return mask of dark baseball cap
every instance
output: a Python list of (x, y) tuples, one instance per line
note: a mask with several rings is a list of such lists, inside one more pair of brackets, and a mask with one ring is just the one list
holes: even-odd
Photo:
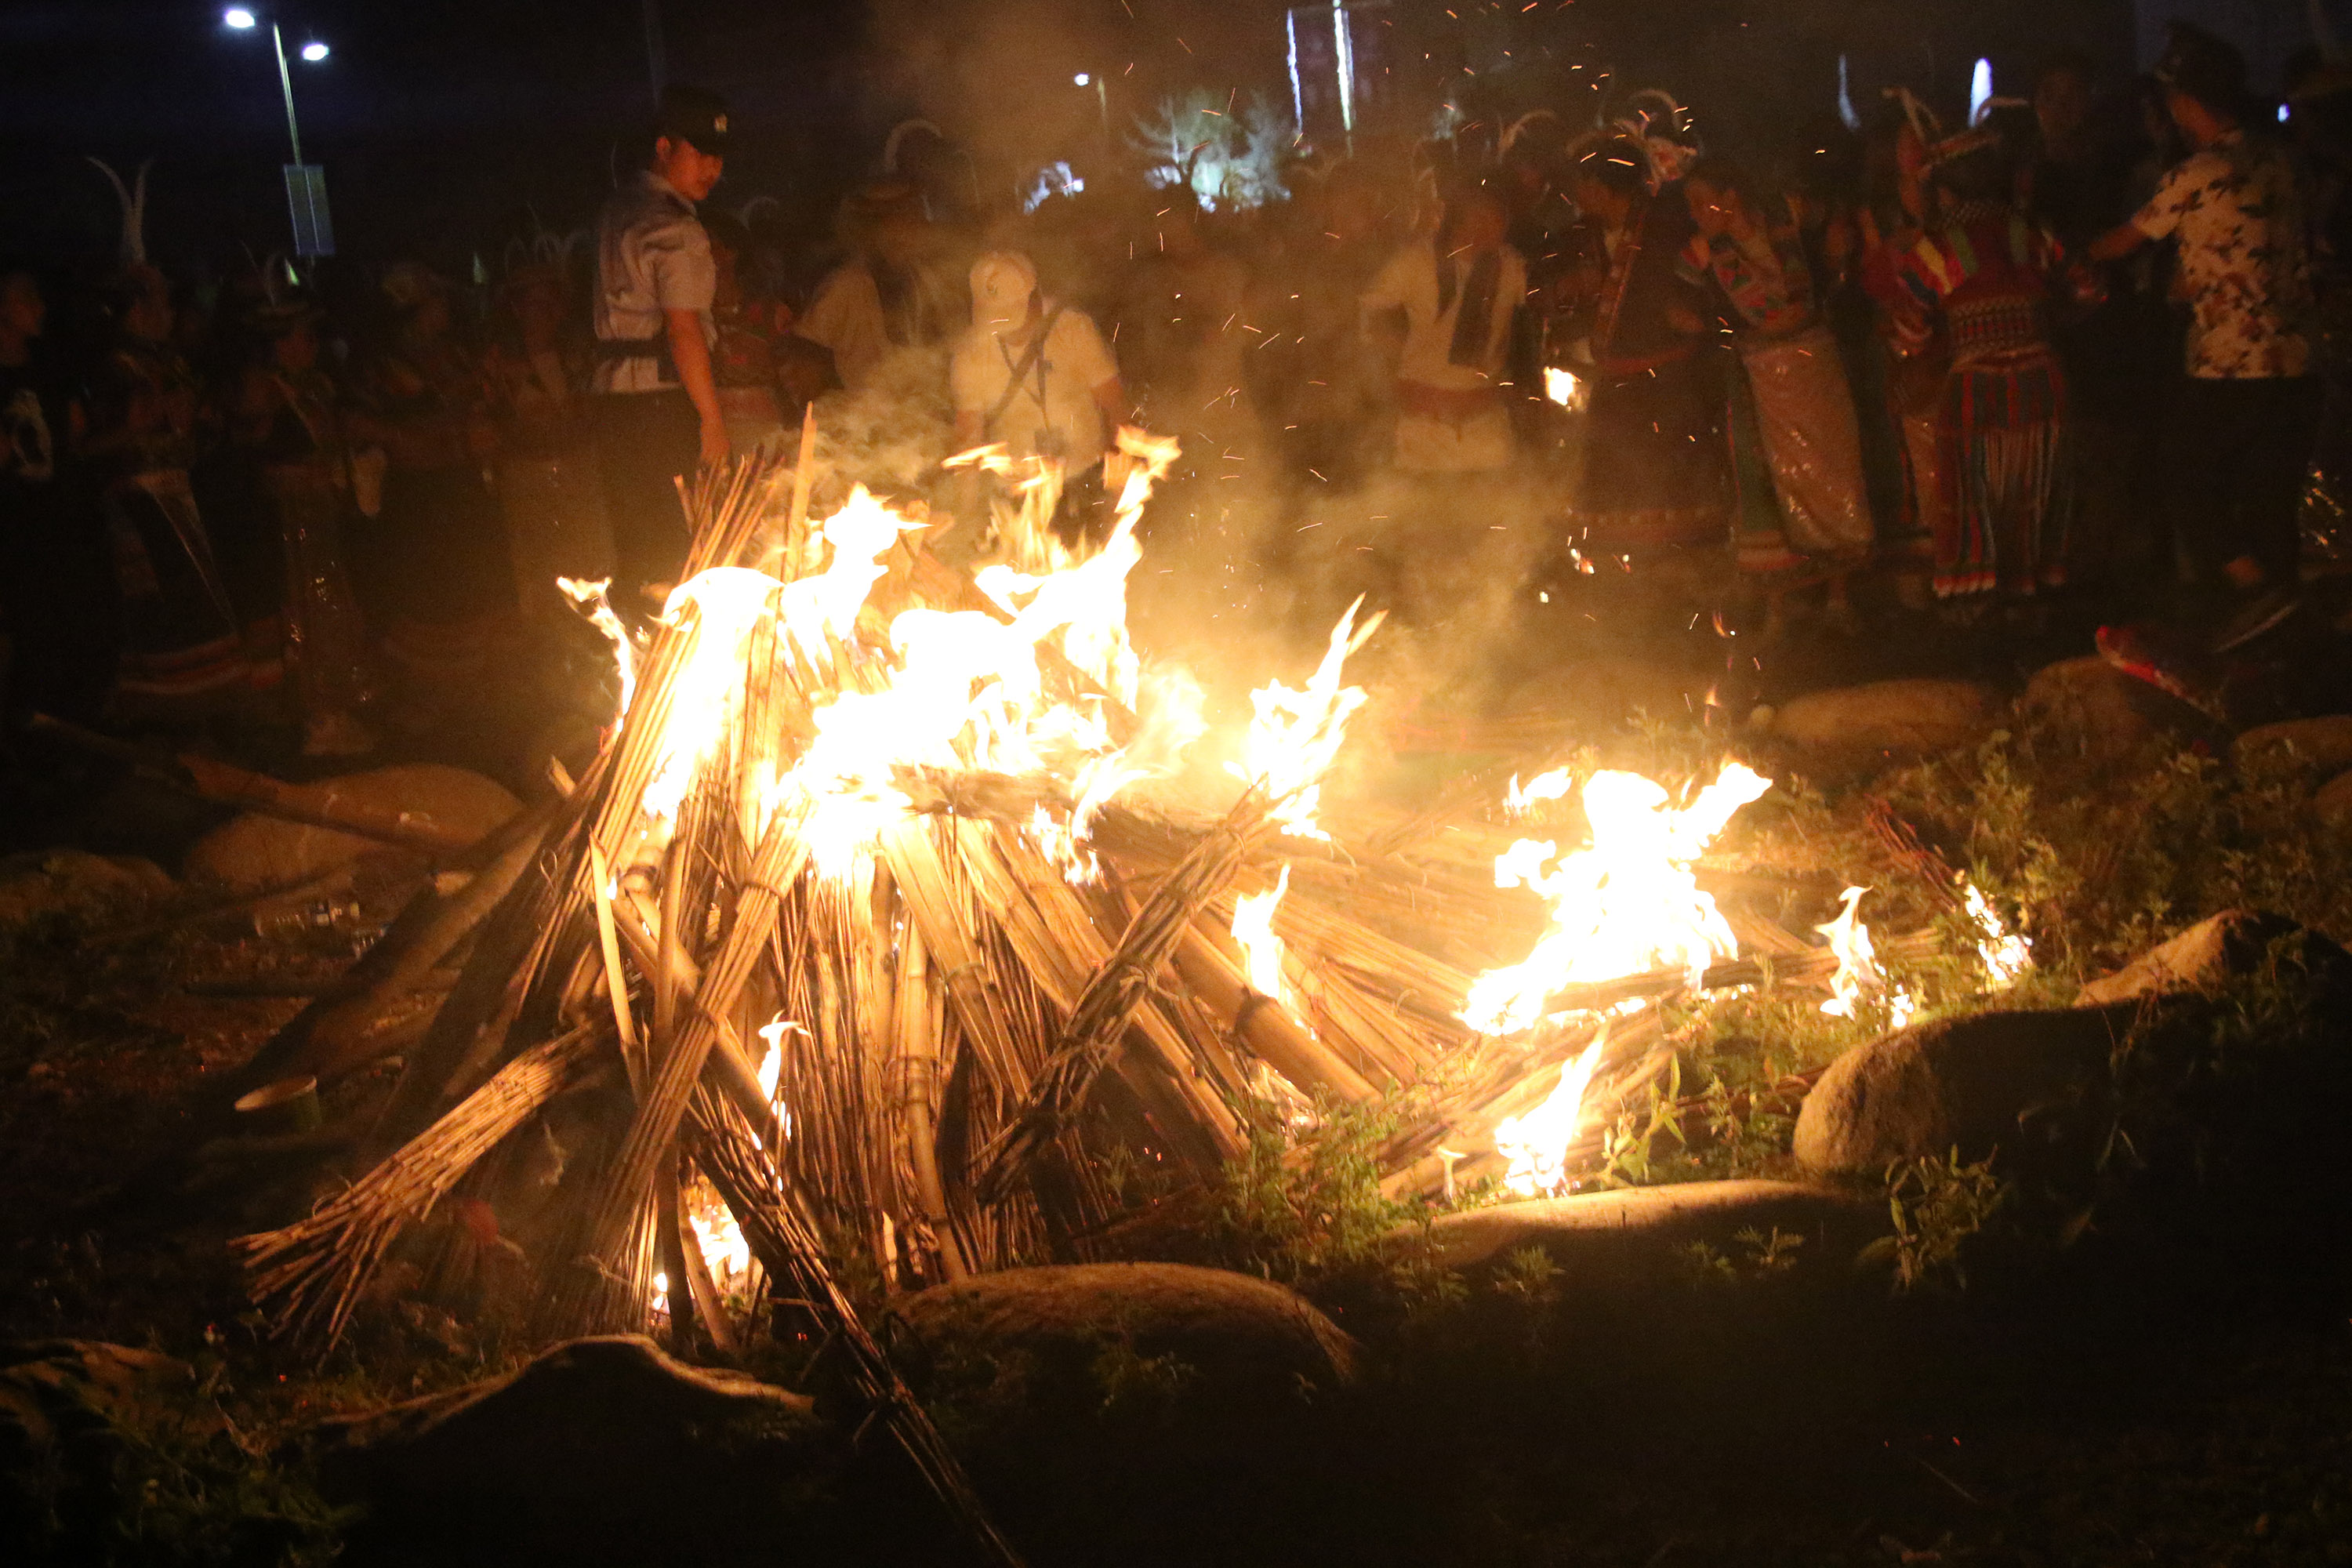
[(2226, 40), (2189, 22), (2171, 22), (2168, 47), (2151, 72), (2159, 82), (2221, 113), (2234, 115), (2242, 110), (2246, 91), (2246, 66), (2243, 55)]
[(664, 89), (656, 121), (656, 137), (688, 142), (705, 154), (724, 155), (730, 149), (730, 117), (724, 100), (712, 91), (688, 86), (673, 85)]

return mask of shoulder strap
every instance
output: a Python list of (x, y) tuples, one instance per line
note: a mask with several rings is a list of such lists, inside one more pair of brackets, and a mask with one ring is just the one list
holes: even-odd
[(1043, 354), (1047, 340), (1066, 308), (1057, 302), (1042, 320), (1037, 331), (1017, 365), (1013, 368), (1005, 391), (987, 412), (983, 421), (983, 431), (996, 423), (1008, 409)]

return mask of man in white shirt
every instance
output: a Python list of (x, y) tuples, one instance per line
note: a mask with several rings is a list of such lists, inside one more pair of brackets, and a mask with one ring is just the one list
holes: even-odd
[(688, 543), (675, 481), (727, 457), (729, 446), (710, 357), (717, 273), (708, 237), (694, 211), (719, 180), (729, 140), (729, 116), (716, 94), (677, 86), (664, 92), (651, 163), (635, 174), (606, 204), (598, 223), (598, 285), (593, 309), (598, 356), (591, 403), (600, 468), (616, 552), (616, 603), (636, 611), (645, 588), (674, 581)]
[(1034, 266), (1015, 251), (983, 255), (972, 268), (973, 324), (955, 348), (949, 373), (959, 447), (1002, 442), (1015, 458), (1037, 457), (1059, 460), (1066, 474), (1063, 511), (1055, 521), (1064, 535), (1096, 532), (1102, 495), (1102, 466), (1125, 410), (1125, 396), (1113, 354), (1090, 317), (1038, 295)]

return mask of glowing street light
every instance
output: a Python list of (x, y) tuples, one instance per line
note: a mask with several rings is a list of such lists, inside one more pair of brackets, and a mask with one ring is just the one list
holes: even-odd
[[(284, 167), (297, 254), (308, 258), (332, 254), (333, 245), (323, 180), (323, 168), (303, 163), (289, 70), (280, 26), (273, 16), (268, 21), (289, 130), (291, 162)], [(239, 32), (257, 29), (264, 16), (247, 5), (231, 5), (221, 14), (224, 26)], [(330, 56), (329, 45), (314, 37), (301, 44), (299, 53), (303, 60), (316, 65)]]

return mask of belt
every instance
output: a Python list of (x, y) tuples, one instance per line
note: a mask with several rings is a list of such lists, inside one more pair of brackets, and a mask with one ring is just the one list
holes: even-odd
[(677, 371), (667, 333), (664, 331), (649, 337), (635, 339), (598, 339), (594, 345), (594, 357), (599, 363), (650, 359), (656, 363), (659, 374), (666, 379), (677, 380)]

